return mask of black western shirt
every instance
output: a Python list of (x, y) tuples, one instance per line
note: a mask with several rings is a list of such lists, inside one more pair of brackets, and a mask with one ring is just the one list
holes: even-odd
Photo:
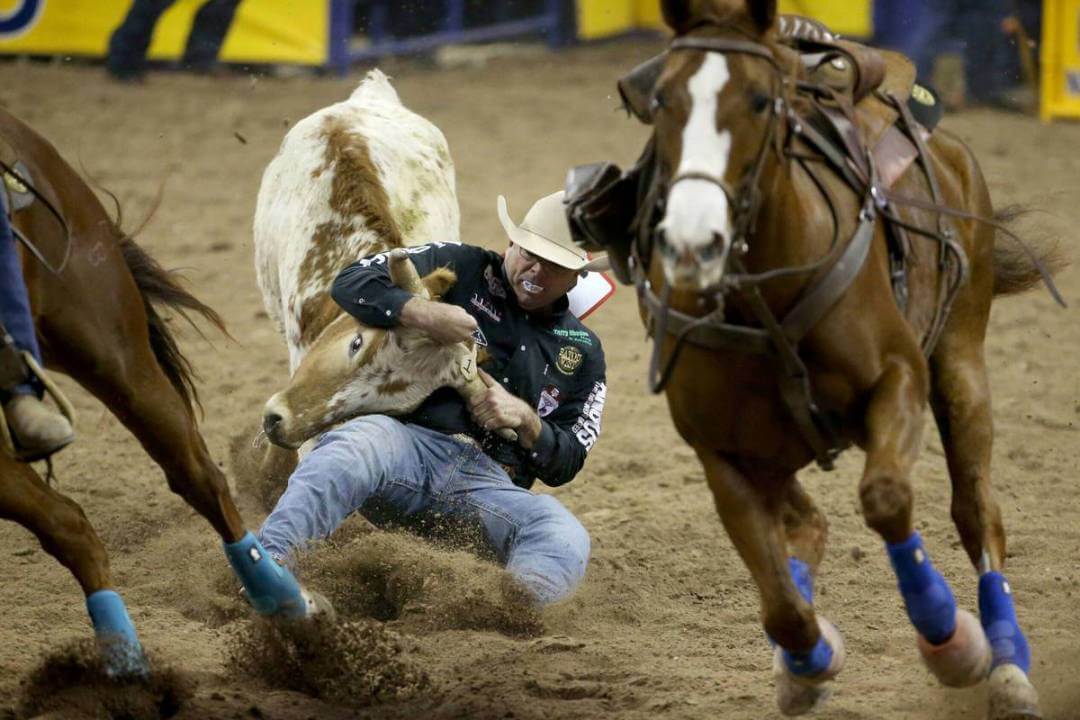
[[(557, 302), (552, 315), (534, 317), (520, 308), (505, 276), (500, 254), (469, 245), (435, 243), (407, 249), (421, 277), (442, 266), (455, 271), (458, 280), (441, 300), (466, 309), (476, 320), (480, 329), (476, 339), (488, 356), (479, 365), (513, 394), (529, 403), (541, 418), (541, 433), (530, 450), (483, 430), (472, 421), (466, 403), (454, 389), (444, 387), (434, 392), (417, 410), (403, 420), (450, 434), (464, 433), (474, 438), (491, 458), (509, 467), (515, 483), (530, 488), (535, 477), (553, 487), (569, 482), (582, 467), (587, 453), (598, 439), (606, 393), (605, 362), (600, 340), (569, 312), (565, 296)], [(373, 327), (389, 328), (398, 324), (402, 307), (413, 295), (391, 283), (385, 253), (360, 260), (344, 269), (333, 282), (332, 298), (359, 321)]]

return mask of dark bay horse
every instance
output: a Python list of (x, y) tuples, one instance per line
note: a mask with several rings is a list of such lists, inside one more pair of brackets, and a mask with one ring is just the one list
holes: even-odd
[[(880, 181), (872, 158), (860, 154), (856, 122), (833, 91), (810, 84), (802, 57), (778, 41), (776, 0), (663, 0), (664, 19), (675, 32), (651, 96), (656, 170), (638, 218), (636, 272), (644, 317), (659, 347), (656, 364), (675, 425), (702, 461), (721, 521), (760, 590), (762, 622), (773, 643), (778, 705), (784, 714), (802, 714), (824, 698), (824, 683), (840, 672), (844, 659), (842, 637), (813, 607), (813, 578), (824, 552), (827, 522), (796, 478), (796, 472), (815, 459), (827, 466), (838, 448), (855, 443), (867, 454), (858, 493), (866, 523), (883, 537), (925, 663), (943, 684), (962, 687), (989, 679), (992, 720), (1040, 717), (1036, 693), (1027, 678), (1031, 658), (1002, 569), (1006, 554), (1001, 515), (990, 485), (992, 420), (983, 344), (993, 296), (1028, 289), (1040, 279), (1039, 261), (1002, 242), (991, 225), (972, 218), (993, 218), (991, 199), (974, 157), (959, 139), (941, 130), (927, 137), (914, 122), (906, 125), (922, 158), (889, 184)], [(929, 398), (942, 439), (953, 489), (952, 516), (979, 579), (980, 621), (958, 605), (914, 527), (911, 471), (920, 448), (924, 409)], [(909, 227), (901, 300), (885, 217)], [(837, 139), (831, 141), (813, 127), (814, 100), (837, 111)]]
[[(197, 402), (191, 369), (157, 306), (198, 315), (223, 328), (220, 316), (186, 291), (111, 220), (93, 191), (45, 139), (7, 112), (0, 110), (0, 141), (10, 166), (17, 160), (39, 199), (12, 214), (12, 225), (52, 259), (62, 258), (70, 242), (70, 255), (58, 273), (51, 272), (24, 250), (23, 265), (37, 331), (46, 366), (68, 374), (109, 408), (164, 470), (170, 488), (207, 519), (224, 542), (226, 555), (243, 584), (250, 601), (260, 613), (304, 617), (315, 611), (315, 598), (266, 555), (246, 527), (197, 427), (193, 407)], [(110, 673), (145, 675), (148, 669), (122, 601), (113, 589), (106, 552), (80, 507), (49, 486), (29, 467), (0, 452), (0, 517), (18, 522), (36, 535), (43, 547), (73, 573), (87, 597), (87, 605)]]

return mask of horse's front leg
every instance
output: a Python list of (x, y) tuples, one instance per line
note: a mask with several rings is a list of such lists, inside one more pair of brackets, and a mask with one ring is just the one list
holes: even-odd
[(883, 537), (909, 616), (919, 635), (919, 649), (928, 667), (943, 684), (953, 687), (972, 685), (982, 680), (989, 668), (990, 654), (986, 638), (977, 620), (968, 612), (957, 608), (951, 589), (943, 577), (934, 567), (918, 533), (913, 530), (912, 515), (913, 495), (909, 476), (919, 450), (928, 375), (925, 363), (909, 363), (902, 359), (894, 359), (888, 363), (873, 391), (866, 415), (866, 463), (859, 490), (863, 513), (867, 524)]
[[(823, 683), (836, 676), (844, 663), (843, 639), (828, 621), (816, 615), (812, 604), (812, 572), (820, 560), (825, 534), (824, 521), (792, 477), (749, 478), (722, 456), (698, 448), (722, 523), (759, 589), (763, 625), (770, 638), (777, 646), (774, 656), (778, 706), (783, 714), (794, 715), (806, 713), (827, 696)], [(789, 538), (792, 546), (791, 557), (787, 548)]]

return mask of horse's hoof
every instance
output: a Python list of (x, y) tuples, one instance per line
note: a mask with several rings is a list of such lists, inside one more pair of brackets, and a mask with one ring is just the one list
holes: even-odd
[(303, 588), (302, 593), (306, 606), (304, 618), (311, 620), (316, 619), (327, 622), (333, 623), (337, 621), (336, 611), (330, 601), (321, 593)]
[(989, 703), (988, 720), (1037, 720), (1043, 717), (1039, 709), (1037, 692), (1021, 669), (1013, 664), (1003, 664), (992, 670), (989, 679)]
[(781, 713), (788, 716), (803, 715), (822, 705), (832, 692), (823, 684), (833, 678), (841, 671), (846, 657), (842, 635), (829, 621), (818, 615), (818, 624), (821, 632), (834, 652), (829, 666), (824, 672), (812, 677), (799, 677), (791, 673), (784, 660), (782, 647), (777, 646), (774, 651), (773, 673), (776, 686), (776, 697), (777, 705)]
[(942, 685), (955, 688), (972, 686), (985, 679), (989, 670), (992, 657), (990, 647), (984, 632), (978, 620), (966, 610), (958, 609), (956, 616), (956, 628), (952, 638), (939, 645), (932, 645), (921, 635), (917, 636), (919, 650), (927, 667)]
[(123, 681), (136, 680), (146, 681), (150, 676), (150, 666), (140, 644), (118, 635), (97, 635), (98, 650), (105, 673), (110, 678)]

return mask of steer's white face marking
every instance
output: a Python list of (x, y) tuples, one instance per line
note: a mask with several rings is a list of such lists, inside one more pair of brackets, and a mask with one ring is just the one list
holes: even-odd
[[(665, 215), (659, 226), (672, 253), (664, 254), (663, 265), (667, 281), (677, 288), (698, 289), (715, 284), (721, 279), (729, 250), (732, 224), (727, 196), (716, 183), (701, 179), (686, 179), (674, 185), (669, 194)], [(731, 78), (727, 60), (721, 53), (706, 53), (702, 64), (688, 82), (691, 104), (689, 118), (683, 130), (681, 154), (675, 177), (689, 173), (702, 173), (722, 180), (727, 171), (731, 153), (732, 139), (730, 131), (718, 131), (716, 125), (719, 95)], [(709, 260), (701, 261), (696, 255), (714, 243), (719, 243), (718, 251)]]

